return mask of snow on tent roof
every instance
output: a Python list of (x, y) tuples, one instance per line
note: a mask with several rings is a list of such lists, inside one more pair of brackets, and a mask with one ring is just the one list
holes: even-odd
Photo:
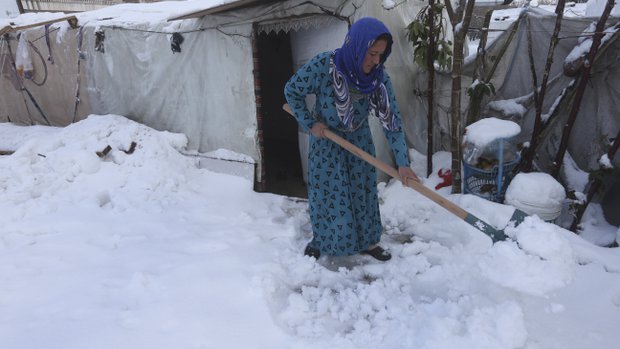
[(260, 3), (261, 4), (266, 4), (272, 2), (280, 2), (284, 0), (231, 0), (226, 1), (224, 0), (220, 0), (221, 4), (213, 6), (206, 7), (197, 11), (195, 10), (184, 14), (179, 16), (168, 18), (169, 21), (185, 19), (197, 18), (202, 17), (206, 15), (215, 14), (231, 10), (239, 9)]
[(42, 13), (28, 13), (20, 15), (14, 18), (0, 18), (0, 27), (4, 32), (5, 28), (15, 28), (28, 27), (36, 23), (44, 22), (49, 23), (47, 22), (61, 21), (67, 18), (67, 14), (61, 13), (55, 13), (46, 12)]
[(519, 125), (514, 122), (491, 117), (480, 120), (467, 126), (465, 135), (463, 139), (464, 141), (475, 145), (479, 147), (483, 147), (497, 139), (514, 137), (520, 133), (521, 129)]
[[(257, 0), (188, 0), (184, 1), (163, 1), (155, 3), (126, 3), (110, 6), (96, 10), (74, 13), (82, 26), (115, 25), (120, 26), (142, 24), (155, 24), (165, 21), (187, 18), (195, 18), (210, 14), (238, 8), (251, 5), (258, 2)], [(40, 12), (38, 13), (26, 13), (11, 19), (0, 19), (0, 29), (9, 26), (26, 26), (68, 16), (63, 13)]]

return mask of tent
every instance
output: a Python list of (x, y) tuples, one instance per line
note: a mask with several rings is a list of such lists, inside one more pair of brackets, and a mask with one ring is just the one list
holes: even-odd
[[(475, 115), (476, 120), (487, 117), (496, 117), (517, 122), (523, 130), (517, 140), (521, 143), (529, 142), (534, 123), (535, 111), (533, 96), (534, 87), (532, 69), (534, 65), (538, 84), (541, 83), (551, 36), (554, 30), (556, 19), (555, 13), (537, 8), (523, 8), (517, 20), (500, 33), (486, 48), (484, 55), (476, 59), (470, 56), (463, 68), (462, 88), (464, 92), (477, 79), (491, 81), (497, 93), (483, 98), (479, 115)], [(599, 160), (607, 151), (620, 129), (620, 34), (618, 17), (610, 17), (607, 22), (609, 33), (593, 64), (589, 80), (568, 145), (568, 157), (563, 168), (576, 166), (576, 170), (590, 172), (600, 169)], [(535, 165), (540, 172), (549, 172), (560, 142), (562, 131), (570, 113), (578, 75), (567, 76), (564, 67), (566, 58), (592, 31), (591, 25), (599, 19), (600, 13), (595, 17), (563, 17), (559, 42), (555, 50), (543, 107), (543, 116), (548, 122), (538, 149)], [(439, 74), (435, 92), (435, 150), (449, 149), (450, 141), (450, 98), (451, 78), (449, 74)], [(608, 215), (608, 221), (617, 223), (620, 205), (610, 197), (620, 197), (620, 185), (611, 185), (620, 181), (620, 173), (616, 172), (605, 187), (609, 189), (603, 196), (603, 209), (607, 212), (614, 212), (615, 219)], [(467, 114), (470, 103), (467, 93), (462, 93), (462, 116)], [(584, 187), (573, 187), (565, 173), (564, 181), (570, 189), (585, 192)], [(414, 88), (419, 91), (425, 91), (426, 85), (422, 76)], [(612, 161), (615, 168), (620, 168), (620, 156), (616, 156)], [(532, 51), (533, 63), (528, 52), (530, 46)]]
[[(11, 73), (9, 52), (16, 53), (16, 30), (9, 32), (8, 41), (0, 40), (0, 63), (4, 66), (0, 83), (0, 120), (23, 124), (48, 124), (62, 127), (92, 114), (120, 114), (157, 129), (185, 133), (189, 140), (189, 149), (203, 154), (225, 148), (255, 163), (255, 181), (258, 188), (291, 178), (297, 182), (302, 172), (297, 142), (300, 137), (295, 121), (282, 110), (284, 84), (296, 69), (316, 53), (339, 47), (350, 24), (360, 17), (373, 16), (385, 22), (395, 37), (393, 53), (387, 64), (399, 100), (410, 146), (424, 139), (412, 126), (421, 115), (414, 115), (416, 99), (410, 86), (418, 71), (412, 60), (412, 48), (405, 35), (405, 29), (424, 4), (408, 1), (388, 10), (378, 1), (291, 0), (287, 1), (213, 1), (201, 0), (150, 4), (127, 4), (76, 14), (79, 27), (71, 28), (63, 21), (44, 27), (30, 28), (22, 32), (32, 44), (31, 53), (35, 68), (35, 77), (20, 84)], [(379, 123), (372, 121), (373, 133), (377, 135), (377, 152), (385, 161), (391, 161), (389, 151), (379, 129)], [(38, 22), (35, 16), (29, 24)], [(148, 15), (160, 11), (158, 16)]]

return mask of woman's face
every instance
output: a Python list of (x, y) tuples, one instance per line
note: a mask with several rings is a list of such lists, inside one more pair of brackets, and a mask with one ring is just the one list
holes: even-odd
[(364, 59), (362, 65), (362, 69), (365, 74), (369, 74), (375, 66), (377, 66), (380, 62), (381, 58), (385, 51), (387, 47), (387, 40), (381, 39), (375, 42), (367, 51)]

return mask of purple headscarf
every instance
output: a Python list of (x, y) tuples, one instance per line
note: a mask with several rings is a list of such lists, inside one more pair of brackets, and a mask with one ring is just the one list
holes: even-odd
[[(384, 63), (391, 52), (392, 40), (391, 34), (386, 26), (380, 21), (371, 17), (366, 17), (360, 19), (353, 24), (350, 29), (341, 48), (334, 51), (336, 68), (346, 79), (349, 86), (365, 94), (369, 94), (379, 87), (383, 80), (383, 73)], [(362, 66), (367, 50), (372, 46), (377, 38), (383, 34), (387, 34), (389, 38), (387, 47), (380, 60), (380, 64), (374, 68), (369, 74), (364, 74)]]

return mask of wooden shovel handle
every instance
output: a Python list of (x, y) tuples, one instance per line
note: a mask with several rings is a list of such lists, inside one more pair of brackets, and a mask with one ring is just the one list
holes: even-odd
[[(417, 181), (404, 181), (400, 178), (400, 174), (397, 170), (344, 139), (331, 131), (327, 129), (324, 132), (325, 137), (329, 139), (360, 158), (369, 163), (390, 176), (401, 181), (405, 185), (413, 189), (441, 206), (460, 218), (465, 220), (469, 213), (463, 209)], [(283, 109), (292, 115), (293, 114), (288, 104), (284, 104)]]
[(325, 137), (336, 143), (360, 158), (374, 166), (388, 175), (400, 181), (405, 185), (415, 190), (426, 197), (435, 202), (457, 216), (462, 219), (466, 219), (468, 212), (422, 184), (416, 180), (406, 181), (402, 180), (398, 171), (392, 167), (361, 149), (329, 130), (325, 130), (324, 133)]

